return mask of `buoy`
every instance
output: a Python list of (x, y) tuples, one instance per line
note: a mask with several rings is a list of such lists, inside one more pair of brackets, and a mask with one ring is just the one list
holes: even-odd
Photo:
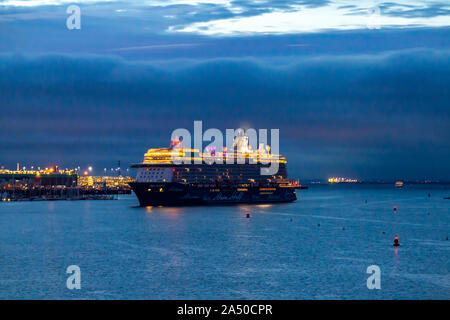
[(428, 195), (429, 199), (431, 196), (431, 194), (429, 192)]
[(342, 230), (345, 230), (345, 227), (343, 227)]
[(448, 237), (446, 237), (447, 242), (448, 241)]
[(385, 233), (383, 230), (382, 234), (384, 235)]
[(318, 227), (320, 227), (320, 223), (319, 222)]
[(394, 241), (394, 242), (393, 246), (396, 247), (400, 246), (398, 239), (398, 236), (395, 236)]
[(249, 211), (246, 211), (246, 218), (250, 218), (250, 214)]
[(395, 213), (397, 210), (397, 206), (395, 204), (393, 209)]

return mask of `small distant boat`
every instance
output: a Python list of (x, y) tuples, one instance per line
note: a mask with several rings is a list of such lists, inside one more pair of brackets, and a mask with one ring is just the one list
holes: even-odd
[(402, 181), (398, 181), (396, 182), (395, 183), (395, 187), (399, 187), (397, 188), (403, 187), (403, 183), (404, 184)]
[(448, 197), (444, 197), (445, 200), (450, 200), (450, 196)]

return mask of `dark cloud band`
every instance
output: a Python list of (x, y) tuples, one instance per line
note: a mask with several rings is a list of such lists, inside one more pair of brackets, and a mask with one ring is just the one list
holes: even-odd
[[(443, 159), (449, 159), (450, 116), (449, 109), (450, 60), (448, 51), (415, 50), (386, 54), (331, 57), (299, 58), (290, 57), (275, 66), (262, 59), (217, 59), (199, 62), (191, 60), (170, 62), (171, 66), (162, 68), (160, 64), (129, 62), (115, 57), (95, 56), (76, 57), (56, 55), (33, 57), (15, 55), (4, 55), (0, 57), (1, 134), (0, 141), (3, 150), (14, 150), (9, 154), (4, 154), (1, 160), (10, 165), (18, 159), (31, 159), (30, 152), (42, 162), (55, 160), (70, 164), (75, 161), (96, 161), (105, 166), (113, 154), (125, 161), (138, 161), (147, 146), (166, 142), (172, 130), (179, 127), (191, 128), (193, 120), (203, 120), (206, 127), (233, 128), (246, 124), (256, 128), (281, 128), (281, 150), (297, 162), (291, 166), (295, 174), (303, 168), (313, 168), (319, 177), (341, 167), (347, 153), (353, 156), (348, 165), (360, 175), (379, 177), (397, 170), (412, 177), (425, 178), (417, 169), (433, 165), (435, 177), (450, 179), (450, 170)], [(408, 161), (400, 167), (397, 159), (403, 159), (403, 155), (408, 155)], [(74, 161), (73, 154), (83, 159)]]

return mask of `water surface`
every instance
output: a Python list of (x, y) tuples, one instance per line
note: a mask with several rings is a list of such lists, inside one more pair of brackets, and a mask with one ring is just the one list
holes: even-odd
[[(450, 200), (442, 199), (450, 194), (450, 186), (409, 185), (400, 189), (383, 185), (334, 185), (329, 186), (313, 186), (308, 190), (298, 190), (299, 202), (287, 204), (176, 208), (137, 208), (135, 196), (123, 196), (117, 201), (73, 201), (0, 203), (0, 299), (283, 299), (450, 299), (449, 259), (450, 255), (449, 226)], [(66, 289), (66, 267), (77, 264), (81, 269), (81, 290)], [(381, 268), (381, 290), (367, 290), (367, 267), (374, 264)], [(401, 247), (396, 250), (392, 245), (395, 234), (399, 237)], [(245, 218), (245, 210), (250, 210), (251, 218)], [(399, 209), (394, 214), (394, 204)]]

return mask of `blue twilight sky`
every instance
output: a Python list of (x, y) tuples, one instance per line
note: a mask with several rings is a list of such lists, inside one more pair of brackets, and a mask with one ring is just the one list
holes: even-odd
[[(0, 0), (0, 165), (13, 168), (18, 161), (22, 165), (75, 167), (92, 165), (98, 174), (115, 165), (120, 158), (124, 165), (141, 161), (146, 148), (168, 145), (172, 130), (182, 127), (192, 129), (194, 120), (202, 120), (205, 128), (280, 128), (281, 154), (287, 155), (290, 175), (303, 179), (324, 178), (335, 175), (366, 179), (433, 179), (450, 180), (450, 3), (446, 1), (349, 1), (305, 0), (291, 1), (269, 0), (156, 0), (130, 1)], [(76, 3), (81, 9), (81, 30), (66, 29), (67, 7)]]

